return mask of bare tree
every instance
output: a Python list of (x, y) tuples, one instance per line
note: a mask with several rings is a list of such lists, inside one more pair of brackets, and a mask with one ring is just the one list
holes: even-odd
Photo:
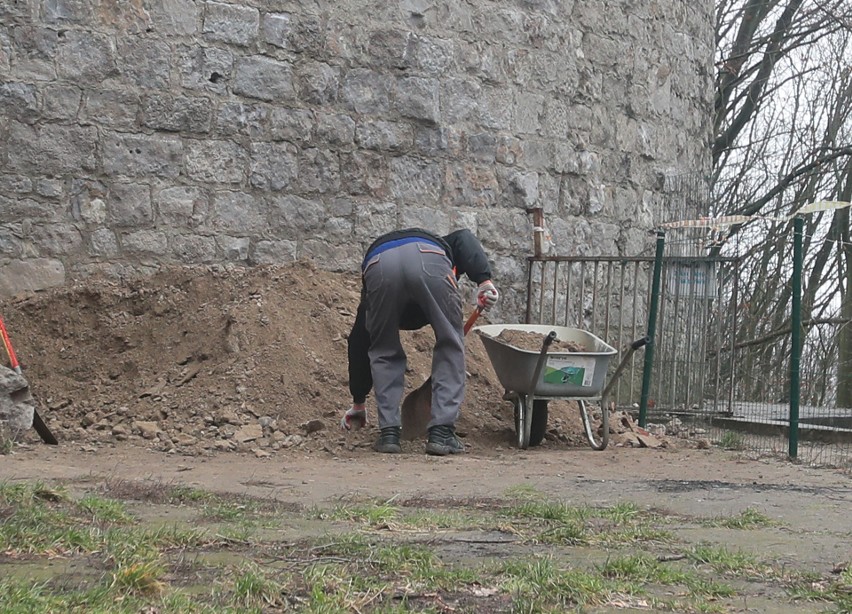
[[(746, 394), (766, 396), (763, 388), (783, 382), (790, 349), (788, 335), (776, 334), (789, 328), (791, 250), (789, 214), (816, 200), (849, 200), (852, 195), (852, 4), (848, 0), (717, 0), (717, 65), (713, 149), (715, 197), (713, 214), (759, 216), (763, 218), (729, 229), (728, 243), (715, 251), (736, 250), (744, 257), (740, 290), (741, 299), (734, 330), (744, 352), (742, 367), (763, 375)], [(827, 402), (826, 387), (835, 385), (839, 405), (852, 407), (852, 292), (852, 255), (849, 210), (841, 209), (808, 215), (805, 232), (806, 261), (802, 318), (808, 323), (803, 367), (825, 377), (804, 380), (806, 392), (814, 402)]]

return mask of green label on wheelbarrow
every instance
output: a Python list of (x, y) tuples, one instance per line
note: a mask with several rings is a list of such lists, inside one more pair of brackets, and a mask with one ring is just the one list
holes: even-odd
[(595, 360), (590, 358), (584, 358), (577, 357), (573, 358), (549, 358), (546, 364), (543, 379), (544, 383), (551, 384), (569, 384), (577, 386), (587, 387), (592, 386), (595, 367)]

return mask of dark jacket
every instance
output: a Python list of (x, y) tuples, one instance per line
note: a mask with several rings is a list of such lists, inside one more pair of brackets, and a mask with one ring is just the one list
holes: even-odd
[[(491, 269), (486, 255), (478, 239), (467, 229), (459, 230), (442, 237), (418, 228), (412, 228), (392, 232), (380, 237), (373, 242), (365, 253), (365, 260), (372, 251), (385, 243), (402, 238), (419, 237), (434, 242), (444, 248), (453, 265), (457, 280), (464, 274), (477, 285), (491, 278)], [(362, 294), (355, 321), (348, 339), (349, 386), (354, 402), (362, 403), (372, 388), (372, 378), (368, 354), (370, 343), (369, 334), (366, 327), (366, 305), (362, 286)], [(415, 330), (428, 325), (428, 320), (418, 306), (413, 304), (408, 306), (401, 317), (400, 328), (404, 330)]]

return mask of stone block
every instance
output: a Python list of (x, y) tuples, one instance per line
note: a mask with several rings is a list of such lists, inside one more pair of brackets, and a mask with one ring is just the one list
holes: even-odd
[(267, 211), (265, 202), (256, 198), (252, 195), (244, 192), (220, 191), (214, 193), (211, 200), (210, 212), (208, 223), (211, 229), (230, 233), (255, 234), (264, 232), (268, 229), (267, 218)]
[(145, 5), (150, 18), (150, 26), (153, 31), (162, 36), (191, 36), (197, 33), (199, 8), (194, 0), (146, 0)]
[(8, 175), (0, 175), (0, 195), (6, 196), (15, 194), (20, 195), (32, 192), (33, 186), (32, 181), (28, 176), (14, 174)]
[(299, 97), (307, 103), (315, 105), (326, 105), (334, 103), (337, 99), (340, 82), (339, 69), (322, 62), (313, 61), (299, 64), (296, 73), (297, 86)]
[(302, 150), (299, 158), (298, 175), (298, 186), (300, 191), (305, 192), (334, 193), (340, 188), (340, 174), (338, 154), (334, 151), (315, 148)]
[(291, 186), (298, 176), (299, 172), (298, 156), (300, 151), (290, 143), (253, 143), (251, 157), (251, 174), (250, 179), (253, 186), (260, 189), (278, 191), (283, 190)]
[(10, 436), (13, 440), (21, 437), (23, 433), (32, 427), (34, 414), (34, 401), (28, 389), (28, 383), (22, 375), (4, 365), (0, 365), (0, 436)]
[(166, 234), (160, 231), (148, 230), (139, 230), (132, 232), (125, 232), (121, 234), (120, 241), (122, 252), (136, 256), (154, 256), (158, 260), (162, 258), (166, 255), (168, 248), (168, 240)]
[(387, 159), (378, 152), (358, 150), (347, 154), (341, 154), (341, 185), (346, 193), (352, 195), (369, 195), (377, 197), (386, 197), (388, 190), (388, 177), (389, 173)]
[(418, 36), (414, 38), (412, 48), (410, 49), (412, 57), (411, 66), (426, 75), (434, 76), (446, 74), (452, 69), (455, 52), (454, 40), (429, 37)]
[(430, 78), (405, 77), (398, 80), (396, 85), (395, 108), (401, 116), (436, 124), (439, 118), (438, 89), (438, 80)]
[(171, 241), (171, 253), (175, 259), (180, 262), (189, 264), (198, 263), (211, 263), (216, 261), (218, 253), (215, 237), (192, 235), (175, 235)]
[(376, 237), (398, 228), (398, 220), (399, 208), (397, 204), (393, 202), (375, 201), (371, 199), (359, 204), (355, 212), (354, 237), (362, 242), (364, 250)]
[(479, 119), (481, 124), (487, 128), (499, 130), (514, 131), (512, 112), (514, 106), (513, 93), (509, 88), (499, 89), (492, 87), (482, 89), (479, 110)]
[(518, 92), (515, 101), (514, 115), (515, 127), (513, 132), (518, 135), (530, 134), (534, 135), (538, 134), (542, 123), (541, 119), (543, 112), (546, 99), (543, 95), (535, 94), (527, 92)]
[(252, 7), (212, 2), (206, 2), (202, 32), (205, 38), (209, 40), (220, 41), (246, 47), (257, 40), (260, 21), (260, 14), (258, 10)]
[(178, 69), (181, 81), (181, 85), (185, 88), (209, 91), (223, 94), (227, 92), (227, 87), (233, 75), (234, 56), (230, 51), (211, 47), (181, 47), (178, 61)]
[(22, 225), (18, 223), (12, 224), (0, 225), (0, 255), (6, 258), (20, 258), (24, 253), (25, 248), (23, 240), (24, 235), (22, 231)]
[(239, 145), (230, 141), (193, 141), (186, 144), (186, 171), (188, 176), (193, 179), (206, 182), (225, 183), (239, 183), (245, 180), (249, 164), (249, 156), (245, 149)]
[(287, 49), (293, 52), (303, 54), (307, 57), (317, 57), (322, 55), (326, 46), (326, 34), (322, 18), (305, 12), (300, 14), (292, 21), (290, 30), (287, 36)]
[(392, 199), (404, 204), (429, 204), (434, 205), (438, 200), (441, 194), (444, 177), (441, 165), (434, 161), (420, 159), (407, 156), (390, 159), (389, 166), (389, 192)]
[(216, 244), (223, 256), (224, 260), (234, 262), (242, 262), (248, 259), (250, 247), (250, 239), (245, 237), (234, 237), (218, 234), (215, 238)]
[(107, 217), (107, 208), (106, 204), (108, 189), (104, 184), (98, 181), (76, 179), (71, 182), (70, 190), (71, 194), (71, 212), (73, 220), (90, 225), (99, 225), (104, 223)]
[(321, 229), (327, 220), (328, 216), (324, 203), (320, 200), (311, 200), (292, 195), (273, 198), (269, 203), (270, 209), (270, 225), (274, 228), (289, 229), (288, 238), (303, 236), (303, 232), (312, 232)]
[(10, 118), (25, 123), (32, 124), (40, 118), (40, 105), (36, 88), (33, 84), (9, 82), (0, 84), (0, 117)]
[(268, 129), (270, 110), (266, 106), (241, 102), (225, 102), (220, 106), (215, 121), (215, 130), (223, 136), (242, 135), (255, 139), (262, 138), (268, 136)]
[(181, 173), (183, 150), (183, 143), (176, 137), (139, 135), (135, 134), (111, 133), (103, 137), (104, 159), (103, 165), (106, 175), (135, 176), (156, 176), (170, 178), (175, 178)]
[(345, 108), (352, 112), (364, 114), (383, 114), (389, 111), (392, 85), (389, 77), (381, 73), (365, 69), (355, 69), (348, 72), (343, 79), (340, 96)]
[(430, 229), (440, 234), (444, 234), (450, 231), (450, 223), (449, 216), (446, 212), (430, 207), (405, 207), (400, 211), (400, 227), (417, 227)]
[(46, 258), (35, 258), (24, 260), (16, 260), (0, 267), (0, 298), (8, 298), (22, 292), (43, 290), (52, 287), (59, 286), (65, 283), (65, 269), (62, 263), (58, 260)]
[(36, 185), (36, 192), (40, 195), (47, 198), (60, 198), (64, 193), (64, 182), (59, 179), (39, 179)]
[(283, 99), (291, 99), (295, 97), (295, 91), (293, 81), (292, 68), (289, 63), (276, 60), (263, 56), (252, 56), (238, 59), (234, 69), (233, 90), (235, 94), (267, 101), (274, 101), (279, 102)]
[(99, 33), (74, 30), (66, 30), (60, 37), (60, 41), (56, 51), (56, 65), (58, 75), (71, 81), (85, 83), (90, 85), (99, 83), (107, 78), (116, 74), (115, 51), (113, 44), (110, 38)]
[(139, 96), (133, 92), (126, 90), (114, 90), (98, 88), (87, 91), (81, 114), (81, 118), (93, 123), (99, 124), (106, 127), (117, 129), (131, 129), (135, 126), (137, 114), (139, 110)]
[(171, 65), (171, 49), (166, 42), (154, 38), (128, 37), (120, 37), (117, 42), (117, 65), (123, 81), (148, 90), (160, 90), (169, 88)]
[(66, 25), (71, 24), (84, 24), (90, 22), (93, 17), (92, 8), (94, 4), (87, 0), (44, 0), (40, 1), (42, 17), (45, 23), (52, 24)]
[(55, 31), (51, 29), (31, 26), (21, 26), (13, 29), (10, 36), (11, 54), (15, 59), (14, 64), (17, 79), (53, 80), (56, 76), (55, 62), (59, 40)]
[(467, 142), (467, 152), (473, 160), (484, 162), (492, 162), (496, 159), (497, 151), (497, 138), (492, 132), (481, 132), (469, 135)]
[(107, 203), (107, 216), (112, 225), (121, 228), (129, 228), (147, 225), (153, 221), (153, 209), (151, 201), (150, 186), (143, 184), (115, 184), (110, 187)]
[(112, 230), (107, 228), (99, 228), (90, 234), (88, 245), (88, 253), (93, 256), (103, 258), (109, 258), (118, 254), (119, 250), (118, 242), (117, 238)]
[(409, 149), (413, 142), (413, 129), (409, 124), (367, 119), (358, 124), (355, 136), (355, 141), (361, 148), (377, 150), (398, 151)]
[(386, 29), (371, 32), (367, 45), (368, 62), (379, 69), (406, 69), (410, 67), (410, 61), (413, 55), (414, 36), (412, 32), (405, 30)]
[(508, 188), (504, 196), (506, 204), (526, 209), (533, 208), (539, 204), (539, 177), (537, 173), (533, 172), (519, 172), (515, 171), (508, 178)]
[(194, 226), (202, 222), (206, 217), (209, 206), (208, 196), (200, 188), (192, 186), (171, 186), (163, 189), (156, 193), (155, 200), (157, 219), (166, 224), (185, 228)]
[(268, 13), (263, 15), (261, 25), (261, 37), (264, 42), (277, 47), (285, 49), (290, 49), (289, 37), (293, 29), (293, 19), (291, 15), (287, 13)]
[(82, 95), (80, 88), (72, 85), (57, 84), (46, 86), (43, 90), (43, 106), (42, 113), (46, 119), (62, 120), (75, 119), (79, 111)]
[(270, 110), (268, 136), (272, 140), (282, 140), (296, 142), (310, 142), (313, 138), (313, 132), (315, 124), (314, 114), (308, 110), (276, 106)]
[(450, 78), (442, 82), (441, 105), (444, 121), (450, 123), (457, 123), (466, 121), (477, 120), (480, 116), (479, 102), (481, 94), (481, 87), (478, 82), (469, 79)]
[(5, 198), (0, 193), (0, 223), (19, 222), (29, 220), (36, 221), (45, 220), (49, 220), (55, 216), (57, 212), (57, 207), (55, 203), (47, 203), (29, 198)]
[(443, 203), (450, 206), (469, 207), (486, 207), (495, 205), (500, 194), (500, 188), (492, 166), (478, 166), (470, 164), (460, 164), (447, 167), (442, 184), (444, 188), (442, 199)]
[(354, 142), (356, 127), (356, 123), (350, 116), (342, 114), (316, 113), (316, 132), (315, 137), (318, 144), (344, 146), (350, 145)]
[(81, 250), (83, 245), (83, 238), (79, 229), (72, 224), (64, 223), (56, 223), (52, 224), (35, 226), (28, 237), (40, 256), (63, 256), (72, 255)]
[(96, 170), (97, 132), (94, 127), (83, 127), (54, 124), (47, 124), (32, 126), (11, 121), (9, 126), (8, 139), (5, 154), (9, 169), (40, 174), (52, 174), (77, 173), (81, 170)]
[(297, 242), (288, 240), (264, 240), (257, 243), (249, 260), (251, 264), (258, 265), (266, 265), (285, 264), (295, 261), (297, 256)]
[(196, 97), (161, 95), (154, 95), (146, 98), (142, 101), (140, 115), (142, 124), (147, 127), (159, 130), (194, 133), (204, 133), (209, 132), (212, 119), (212, 110), (213, 106), (208, 98)]

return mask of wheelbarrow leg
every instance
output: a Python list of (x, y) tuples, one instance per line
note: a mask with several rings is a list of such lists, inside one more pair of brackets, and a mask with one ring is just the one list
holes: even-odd
[(580, 412), (586, 438), (592, 448), (598, 451), (604, 450), (607, 446), (609, 441), (609, 411), (607, 399), (601, 399), (600, 403), (601, 415), (601, 435), (599, 440), (595, 434), (594, 421), (590, 413), (590, 403), (584, 400), (578, 400)]
[(589, 404), (583, 400), (578, 401), (585, 434), (590, 445), (594, 450), (601, 451), (607, 447), (609, 439), (609, 395), (633, 353), (649, 343), (650, 339), (646, 336), (632, 342), (621, 360), (608, 384), (604, 388), (600, 401), (601, 417), (601, 436), (599, 441), (595, 436), (593, 419), (589, 414)]

